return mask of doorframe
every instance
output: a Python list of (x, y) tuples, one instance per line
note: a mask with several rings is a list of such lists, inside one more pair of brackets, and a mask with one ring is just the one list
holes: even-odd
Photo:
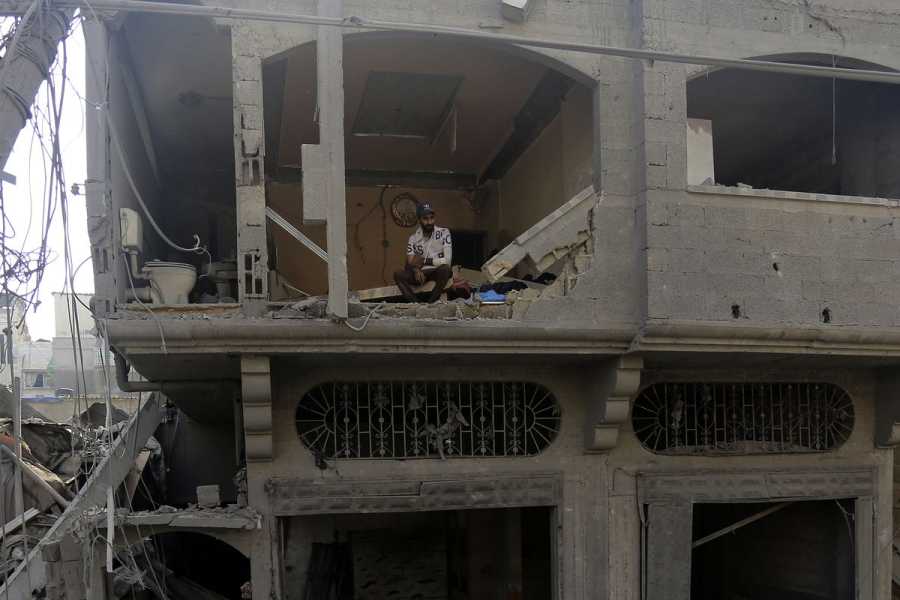
[[(551, 572), (552, 600), (559, 600), (563, 597), (562, 568), (563, 557), (560, 551), (564, 538), (562, 523), (564, 477), (562, 472), (527, 471), (490, 475), (483, 473), (459, 473), (444, 477), (423, 477), (412, 479), (372, 480), (317, 480), (293, 478), (272, 478), (264, 485), (268, 500), (283, 540), (285, 521), (290, 518), (362, 513), (374, 514), (542, 507), (550, 508), (549, 519), (552, 567)], [(280, 575), (284, 575), (284, 552), (280, 541), (276, 552), (279, 556), (276, 562)]]
[[(655, 505), (673, 515), (693, 521), (692, 504), (709, 503), (740, 503), (843, 499), (854, 499), (854, 569), (857, 600), (874, 599), (876, 560), (875, 517), (875, 499), (877, 487), (877, 470), (875, 466), (851, 467), (718, 470), (643, 471), (637, 474), (638, 503), (642, 512)], [(669, 537), (673, 547), (654, 558), (665, 562), (660, 571), (669, 575), (654, 582), (650, 555), (648, 531), (650, 517), (643, 521), (641, 536), (641, 576), (643, 600), (690, 600), (691, 536), (692, 527), (668, 528), (660, 534)], [(667, 562), (679, 560), (677, 565)]]

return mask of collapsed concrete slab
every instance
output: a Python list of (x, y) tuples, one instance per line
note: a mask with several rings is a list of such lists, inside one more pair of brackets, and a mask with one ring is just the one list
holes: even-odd
[(483, 265), (482, 269), (490, 281), (496, 281), (525, 260), (530, 260), (531, 266), (539, 273), (546, 270), (577, 247), (589, 240), (591, 229), (589, 215), (596, 204), (602, 200), (602, 196), (597, 193), (593, 186), (589, 186), (519, 236), (511, 243)]

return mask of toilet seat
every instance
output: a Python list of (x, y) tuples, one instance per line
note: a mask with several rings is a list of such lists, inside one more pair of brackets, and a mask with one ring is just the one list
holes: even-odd
[(153, 260), (155, 261), (147, 261), (144, 265), (144, 269), (153, 268), (181, 268), (196, 272), (196, 267), (190, 264), (177, 262), (159, 261)]

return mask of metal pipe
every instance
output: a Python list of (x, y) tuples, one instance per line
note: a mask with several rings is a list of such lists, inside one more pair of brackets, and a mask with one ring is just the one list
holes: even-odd
[(116, 383), (120, 390), (127, 393), (135, 393), (161, 391), (161, 384), (152, 382), (133, 382), (128, 380), (128, 374), (130, 367), (123, 356), (117, 352), (114, 352), (114, 359), (116, 374)]
[(756, 513), (748, 517), (697, 540), (692, 543), (692, 548), (695, 549), (707, 543), (761, 519), (793, 504), (793, 502), (783, 502), (785, 503), (776, 504), (762, 511)]
[(204, 380), (157, 382), (133, 382), (128, 379), (128, 374), (130, 367), (124, 357), (117, 352), (113, 351), (116, 371), (116, 383), (120, 390), (127, 393), (158, 392), (174, 392), (192, 390), (209, 390), (222, 385), (223, 380)]
[(799, 75), (900, 84), (900, 72), (864, 70), (749, 59), (741, 59), (685, 54), (643, 49), (618, 47), (556, 39), (543, 39), (479, 31), (447, 26), (374, 20), (356, 16), (339, 18), (218, 6), (175, 4), (137, 0), (93, 0), (89, 2), (73, 0), (61, 0), (55, 4), (62, 6), (76, 6), (91, 13), (97, 10), (110, 10), (242, 20), (304, 24), (362, 29), (443, 35), (486, 42), (555, 49), (644, 60), (648, 60), (782, 73)]
[(5, 444), (0, 444), (0, 450), (2, 450), (12, 457), (17, 464), (20, 471), (28, 474), (35, 481), (64, 509), (69, 505), (69, 501), (64, 498), (36, 473), (21, 459), (9, 448)]
[(328, 263), (328, 253), (320, 247), (313, 241), (305, 235), (288, 221), (270, 207), (266, 207), (265, 212), (267, 217), (314, 253), (318, 257), (325, 262)]

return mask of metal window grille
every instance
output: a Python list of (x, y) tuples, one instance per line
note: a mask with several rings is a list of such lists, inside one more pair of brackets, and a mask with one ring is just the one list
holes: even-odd
[(822, 452), (838, 448), (848, 439), (853, 429), (855, 416), (852, 400), (846, 392), (835, 385), (823, 383), (657, 383), (644, 389), (635, 400), (632, 416), (634, 430), (642, 445), (653, 452), (663, 454), (745, 454)]
[(305, 394), (299, 402), (296, 411), (296, 425), (301, 441), (321, 458), (369, 459), (533, 456), (539, 454), (553, 442), (559, 432), (560, 422), (559, 404), (551, 392), (541, 385), (523, 382), (332, 382), (318, 385)]

